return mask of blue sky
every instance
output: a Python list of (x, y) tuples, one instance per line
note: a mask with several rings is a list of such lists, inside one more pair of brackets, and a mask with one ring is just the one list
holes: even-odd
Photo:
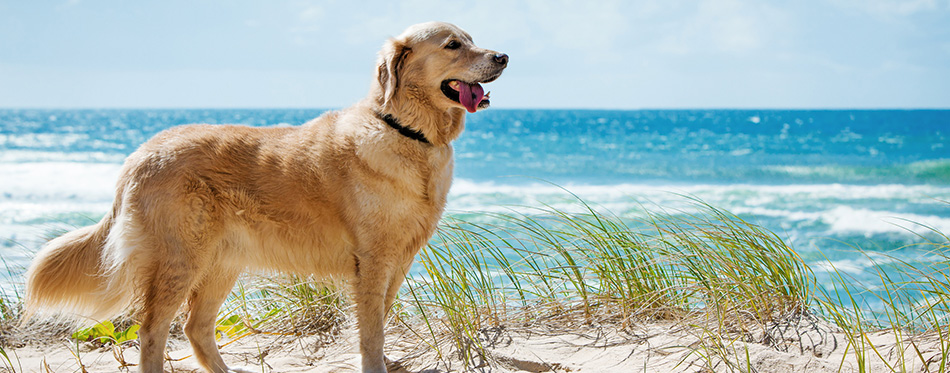
[(282, 107), (333, 108), (351, 105), (367, 93), (376, 53), (386, 38), (399, 34), (407, 25), (430, 20), (451, 21), (470, 32), (478, 45), (510, 54), (510, 67), (499, 81), (489, 84), (494, 108), (950, 108), (950, 0), (834, 0), (764, 1), (742, 0), (551, 1), (486, 0), (472, 1), (236, 1), (0, 0), (0, 107), (89, 108), (216, 107)]

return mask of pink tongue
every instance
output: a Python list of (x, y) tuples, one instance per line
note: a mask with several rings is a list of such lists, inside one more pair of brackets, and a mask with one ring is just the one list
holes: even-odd
[(476, 112), (477, 106), (482, 100), (484, 96), (484, 89), (478, 84), (470, 85), (459, 80), (459, 99), (462, 104), (467, 110), (468, 112), (472, 113)]

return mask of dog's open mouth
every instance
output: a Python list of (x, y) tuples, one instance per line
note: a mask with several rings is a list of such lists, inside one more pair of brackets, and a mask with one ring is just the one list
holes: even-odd
[(469, 113), (473, 113), (480, 108), (485, 109), (490, 105), (489, 96), (490, 92), (486, 93), (479, 83), (469, 83), (453, 79), (442, 81), (441, 88), (444, 95), (450, 99), (463, 105)]

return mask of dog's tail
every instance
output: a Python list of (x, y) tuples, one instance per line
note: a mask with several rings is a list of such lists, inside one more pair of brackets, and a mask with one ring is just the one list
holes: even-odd
[(107, 319), (119, 313), (129, 305), (132, 283), (117, 278), (122, 271), (118, 271), (107, 263), (109, 258), (105, 253), (110, 232), (114, 225), (116, 210), (112, 210), (99, 223), (72, 231), (50, 241), (34, 258), (26, 274), (26, 296), (23, 323), (39, 312), (59, 314), (81, 322), (96, 322)]

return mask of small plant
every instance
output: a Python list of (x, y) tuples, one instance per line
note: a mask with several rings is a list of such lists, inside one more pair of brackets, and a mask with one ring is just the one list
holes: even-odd
[(94, 326), (74, 332), (71, 336), (74, 339), (81, 341), (97, 342), (104, 345), (110, 343), (115, 345), (119, 345), (125, 342), (131, 341), (138, 338), (137, 332), (140, 328), (140, 325), (136, 324), (130, 326), (124, 330), (117, 331), (115, 325), (110, 321), (106, 320)]
[(259, 318), (250, 317), (246, 315), (231, 314), (223, 316), (217, 321), (215, 329), (217, 339), (223, 338), (221, 337), (234, 338), (249, 333), (255, 333), (264, 324), (269, 321), (282, 310), (275, 308)]
[(114, 324), (110, 321), (106, 320), (92, 327), (80, 330), (73, 333), (71, 337), (78, 341), (84, 341), (96, 343), (103, 345), (111, 345), (113, 355), (117, 362), (123, 367), (136, 365), (126, 362), (124, 355), (124, 349), (122, 345), (138, 338), (137, 332), (140, 328), (140, 324), (134, 324), (123, 330), (121, 329), (117, 330)]
[(240, 315), (231, 315), (221, 318), (216, 324), (215, 330), (216, 332), (216, 338), (219, 339), (223, 337), (233, 338), (249, 330), (245, 321)]

